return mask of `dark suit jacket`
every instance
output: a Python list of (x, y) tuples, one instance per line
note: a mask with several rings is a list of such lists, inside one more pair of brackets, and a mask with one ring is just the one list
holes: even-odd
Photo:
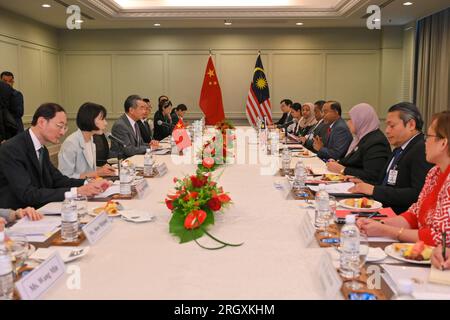
[(172, 112), (170, 115), (172, 119), (172, 124), (175, 125), (178, 123), (179, 119), (178, 114), (177, 116), (176, 112)]
[[(115, 155), (120, 155), (120, 157), (129, 157), (133, 156), (137, 154), (145, 154), (147, 148), (150, 146), (142, 140), (144, 139), (139, 139), (139, 143), (136, 138), (134, 130), (130, 122), (124, 113), (114, 124), (111, 131), (112, 135), (113, 135), (125, 143), (125, 147), (121, 146), (115, 141), (111, 139), (111, 153)], [(137, 133), (140, 135), (140, 132)]]
[(4, 113), (5, 111), (9, 112), (13, 90), (9, 85), (2, 81), (0, 81), (0, 141), (5, 140), (10, 138), (11, 136), (8, 131), (8, 129), (6, 125), (6, 121)]
[[(319, 136), (324, 144), (326, 143), (327, 136), (327, 132), (329, 125), (327, 124), (322, 120), (317, 126), (313, 126), (310, 130), (306, 135), (308, 135), (312, 133), (312, 137)], [(313, 148), (313, 142), (314, 142), (313, 138), (312, 138), (305, 140), (304, 146), (308, 149), (314, 152), (316, 152)]]
[(352, 135), (347, 125), (343, 119), (339, 117), (339, 119), (335, 121), (331, 128), (331, 132), (327, 139), (324, 145), (317, 153), (318, 157), (325, 160), (332, 159), (338, 160), (345, 155), (351, 142), (353, 139)]
[(284, 124), (289, 122), (293, 120), (293, 118), (291, 114), (289, 113), (283, 113), (283, 114), (279, 121), (274, 124), (279, 128), (283, 127)]
[(108, 142), (106, 137), (104, 134), (100, 135), (93, 134), (93, 140), (96, 147), (96, 165), (99, 167), (103, 166), (107, 163), (107, 159), (111, 158), (110, 157), (110, 150)]
[(24, 127), (23, 123), (22, 118), (24, 114), (24, 100), (23, 96), (21, 92), (16, 90), (13, 90), (13, 92), (9, 109), (10, 112), (16, 121), (17, 125), (18, 133), (24, 131)]
[[(158, 110), (156, 112), (154, 116), (154, 139), (160, 141), (167, 137), (171, 135), (175, 124), (171, 123), (169, 119), (169, 117), (164, 117), (162, 113)], [(158, 125), (158, 123), (159, 119), (160, 120), (166, 124)]]
[(355, 176), (371, 184), (378, 182), (379, 177), (391, 154), (391, 149), (388, 141), (385, 135), (378, 129), (371, 132), (364, 136), (359, 142), (356, 148), (349, 154), (340, 160), (340, 163), (346, 167), (344, 171), (345, 174)]
[(5, 142), (0, 149), (0, 207), (15, 209), (22, 208), (30, 206), (38, 208), (50, 202), (58, 202), (64, 200), (64, 193), (70, 190), (71, 187), (77, 187), (82, 186), (85, 180), (79, 179), (72, 179), (65, 176), (50, 162), (49, 154), (46, 147), (43, 156), (43, 168), (41, 169), (31, 137), (28, 129)]
[(148, 144), (149, 143), (152, 141), (153, 137), (153, 133), (147, 121), (146, 120), (144, 121), (138, 121), (138, 125), (140, 129), (141, 135), (142, 138), (144, 142)]
[(425, 150), (424, 135), (421, 133), (412, 140), (410, 142), (402, 153), (397, 164), (398, 175), (395, 186), (383, 186), (382, 183), (392, 156), (388, 160), (381, 173), (378, 183), (374, 188), (373, 198), (382, 203), (386, 207), (391, 207), (398, 214), (405, 212), (413, 203), (417, 201), (420, 192), (424, 184), (426, 175), (433, 165), (426, 161)]

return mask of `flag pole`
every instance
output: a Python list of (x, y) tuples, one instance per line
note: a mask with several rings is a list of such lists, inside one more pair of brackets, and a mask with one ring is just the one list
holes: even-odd
[(210, 47), (209, 51), (209, 55), (211, 58), (212, 54), (212, 51)]

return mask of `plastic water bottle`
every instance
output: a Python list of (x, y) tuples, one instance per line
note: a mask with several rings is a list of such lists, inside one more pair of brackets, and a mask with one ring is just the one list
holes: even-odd
[(299, 160), (296, 164), (294, 174), (295, 175), (294, 179), (293, 188), (297, 193), (303, 189), (305, 188), (305, 182), (307, 174), (306, 175), (306, 170), (301, 160)]
[(76, 203), (74, 200), (72, 192), (65, 192), (65, 199), (62, 204), (61, 217), (61, 238), (66, 242), (72, 242), (77, 240), (78, 236), (79, 227), (78, 212)]
[(172, 135), (170, 138), (171, 146), (171, 154), (177, 154), (179, 153), (178, 148), (174, 139)]
[(6, 248), (5, 243), (5, 236), (4, 232), (0, 232), (0, 300), (12, 300), (13, 296), (14, 287), (13, 272), (13, 268), (10, 254)]
[(279, 141), (279, 133), (276, 131), (270, 133), (270, 137), (271, 155), (277, 155), (279, 150), (278, 151)]
[(315, 199), (316, 208), (315, 215), (315, 227), (318, 229), (322, 229), (326, 226), (328, 225), (325, 220), (325, 219), (329, 218), (330, 207), (329, 202), (329, 195), (326, 190), (325, 185), (326, 184), (321, 184), (320, 183), (318, 192), (316, 192)]
[(391, 299), (396, 300), (413, 300), (415, 299), (413, 295), (413, 282), (409, 279), (401, 279), (398, 281), (397, 288), (397, 294)]
[(343, 277), (348, 278), (353, 278), (353, 276), (359, 272), (360, 258), (360, 235), (358, 227), (355, 224), (355, 216), (350, 214), (346, 216), (346, 224), (341, 230), (340, 244), (341, 244), (340, 248), (341, 252), (340, 257), (340, 272)]
[(291, 159), (291, 153), (287, 146), (286, 145), (282, 152), (282, 170), (283, 174), (287, 175), (289, 174)]
[(147, 150), (146, 148), (146, 152), (144, 156), (144, 176), (151, 176), (153, 173), (153, 156), (149, 147)]
[(130, 169), (127, 165), (123, 164), (121, 166), (119, 180), (120, 178), (120, 195), (125, 196), (131, 196), (131, 187), (132, 177), (130, 173)]

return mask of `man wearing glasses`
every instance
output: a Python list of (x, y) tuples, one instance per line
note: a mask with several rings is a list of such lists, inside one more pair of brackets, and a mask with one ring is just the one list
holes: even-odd
[(16, 209), (30, 206), (38, 208), (50, 202), (64, 201), (64, 193), (72, 187), (77, 187), (77, 195), (91, 196), (101, 193), (106, 180), (98, 180), (86, 184), (84, 179), (72, 179), (65, 176), (56, 169), (50, 161), (49, 153), (44, 144), (51, 143), (56, 144), (60, 142), (60, 138), (67, 132), (67, 119), (65, 111), (60, 105), (53, 103), (47, 103), (40, 106), (36, 111), (32, 119), (31, 128), (21, 133), (4, 143), (0, 149), (0, 208), (7, 208)]

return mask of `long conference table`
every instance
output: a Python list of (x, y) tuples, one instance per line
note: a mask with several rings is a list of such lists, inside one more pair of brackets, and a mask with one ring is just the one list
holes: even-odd
[[(126, 209), (147, 210), (157, 218), (152, 222), (139, 224), (125, 221), (114, 217), (112, 230), (91, 248), (86, 256), (69, 264), (77, 266), (81, 276), (79, 289), (69, 289), (66, 283), (70, 274), (53, 286), (42, 298), (47, 299), (222, 299), (266, 299), (270, 300), (287, 299), (326, 299), (325, 290), (317, 273), (321, 259), (327, 252), (314, 241), (307, 246), (300, 233), (303, 215), (312, 213), (300, 207), (298, 201), (286, 200), (285, 195), (274, 187), (274, 182), (282, 177), (275, 175), (262, 175), (259, 164), (227, 164), (217, 171), (224, 170), (218, 182), (230, 195), (234, 204), (222, 213), (215, 213), (216, 222), (209, 230), (214, 236), (231, 243), (245, 243), (239, 247), (229, 247), (219, 250), (207, 250), (200, 248), (194, 241), (182, 244), (168, 232), (171, 214), (164, 202), (165, 197), (174, 186), (173, 178), (195, 173), (196, 165), (173, 163), (170, 155), (156, 156), (156, 162), (165, 162), (169, 173), (161, 177), (148, 179), (149, 189), (144, 199), (120, 200)], [(307, 166), (324, 167), (324, 163), (318, 158), (303, 159)], [(205, 236), (198, 240), (203, 245), (215, 247), (217, 244)], [(143, 163), (143, 156), (136, 156), (129, 159), (138, 165)], [(89, 209), (98, 207), (100, 203), (89, 202)], [(292, 158), (292, 167), (300, 158)], [(334, 298), (343, 299), (339, 292)], [(256, 146), (246, 145), (251, 148)]]

